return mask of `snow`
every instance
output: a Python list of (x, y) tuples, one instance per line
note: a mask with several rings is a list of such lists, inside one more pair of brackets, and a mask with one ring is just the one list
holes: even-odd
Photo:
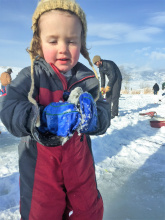
[[(150, 116), (140, 116), (139, 113), (142, 112), (156, 111), (158, 117), (165, 117), (165, 104), (164, 100), (155, 103), (154, 99), (154, 95), (141, 95), (121, 95), (120, 100), (120, 116), (111, 120), (111, 125), (104, 135), (92, 137), (92, 145), (96, 168), (96, 175), (98, 186), (104, 201), (104, 220), (165, 220), (165, 131), (165, 127), (157, 128), (150, 127)], [(9, 134), (0, 120), (0, 128), (1, 132), (0, 139), (0, 220), (16, 220), (20, 219), (19, 210), (19, 184), (18, 161), (17, 147), (20, 139)]]

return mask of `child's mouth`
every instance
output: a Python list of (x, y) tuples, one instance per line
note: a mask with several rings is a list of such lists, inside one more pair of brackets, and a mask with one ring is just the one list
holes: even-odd
[(70, 59), (66, 58), (60, 58), (62, 59), (57, 59), (61, 61), (66, 61), (67, 60), (68, 61)]
[(70, 59), (65, 58), (63, 59), (58, 59), (59, 62), (63, 64), (67, 63), (69, 60)]

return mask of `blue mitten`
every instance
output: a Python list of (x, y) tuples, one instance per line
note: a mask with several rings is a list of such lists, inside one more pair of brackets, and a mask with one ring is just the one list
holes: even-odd
[(74, 104), (66, 102), (53, 102), (46, 106), (42, 114), (41, 119), (41, 126), (39, 127), (39, 131), (43, 132), (43, 133), (48, 131), (58, 136), (65, 137), (70, 136), (78, 127), (81, 121), (81, 116), (77, 108)]
[(86, 133), (95, 131), (97, 128), (97, 109), (95, 101), (93, 99), (92, 95), (89, 93), (85, 92), (81, 94), (79, 98), (80, 110), (82, 118), (80, 129), (81, 134), (82, 133)]

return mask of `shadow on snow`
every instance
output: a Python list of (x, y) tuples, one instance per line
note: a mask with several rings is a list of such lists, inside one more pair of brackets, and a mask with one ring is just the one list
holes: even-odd
[[(106, 186), (102, 186), (108, 189), (101, 192), (103, 197), (105, 210), (104, 215), (104, 220), (127, 220), (125, 219), (134, 220), (165, 220), (165, 146), (163, 145), (151, 156), (150, 156), (140, 168), (134, 172), (134, 170), (130, 170), (131, 175), (129, 176), (127, 180), (124, 180), (124, 176), (126, 176), (124, 170), (117, 170), (118, 174), (117, 175), (123, 176), (123, 182), (121, 181), (121, 185), (116, 192), (112, 186), (113, 177), (111, 182), (103, 181)], [(127, 174), (130, 171), (126, 170)]]

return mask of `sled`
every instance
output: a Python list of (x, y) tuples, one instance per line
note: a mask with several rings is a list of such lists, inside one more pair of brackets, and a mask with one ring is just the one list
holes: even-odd
[(156, 116), (158, 114), (154, 111), (150, 111), (152, 112), (140, 113), (138, 114), (142, 116), (143, 116), (147, 115), (151, 117), (151, 118)]
[(158, 128), (162, 128), (160, 127), (165, 126), (165, 118), (161, 117), (154, 117), (156, 118), (152, 118), (150, 121), (150, 122), (151, 127)]

